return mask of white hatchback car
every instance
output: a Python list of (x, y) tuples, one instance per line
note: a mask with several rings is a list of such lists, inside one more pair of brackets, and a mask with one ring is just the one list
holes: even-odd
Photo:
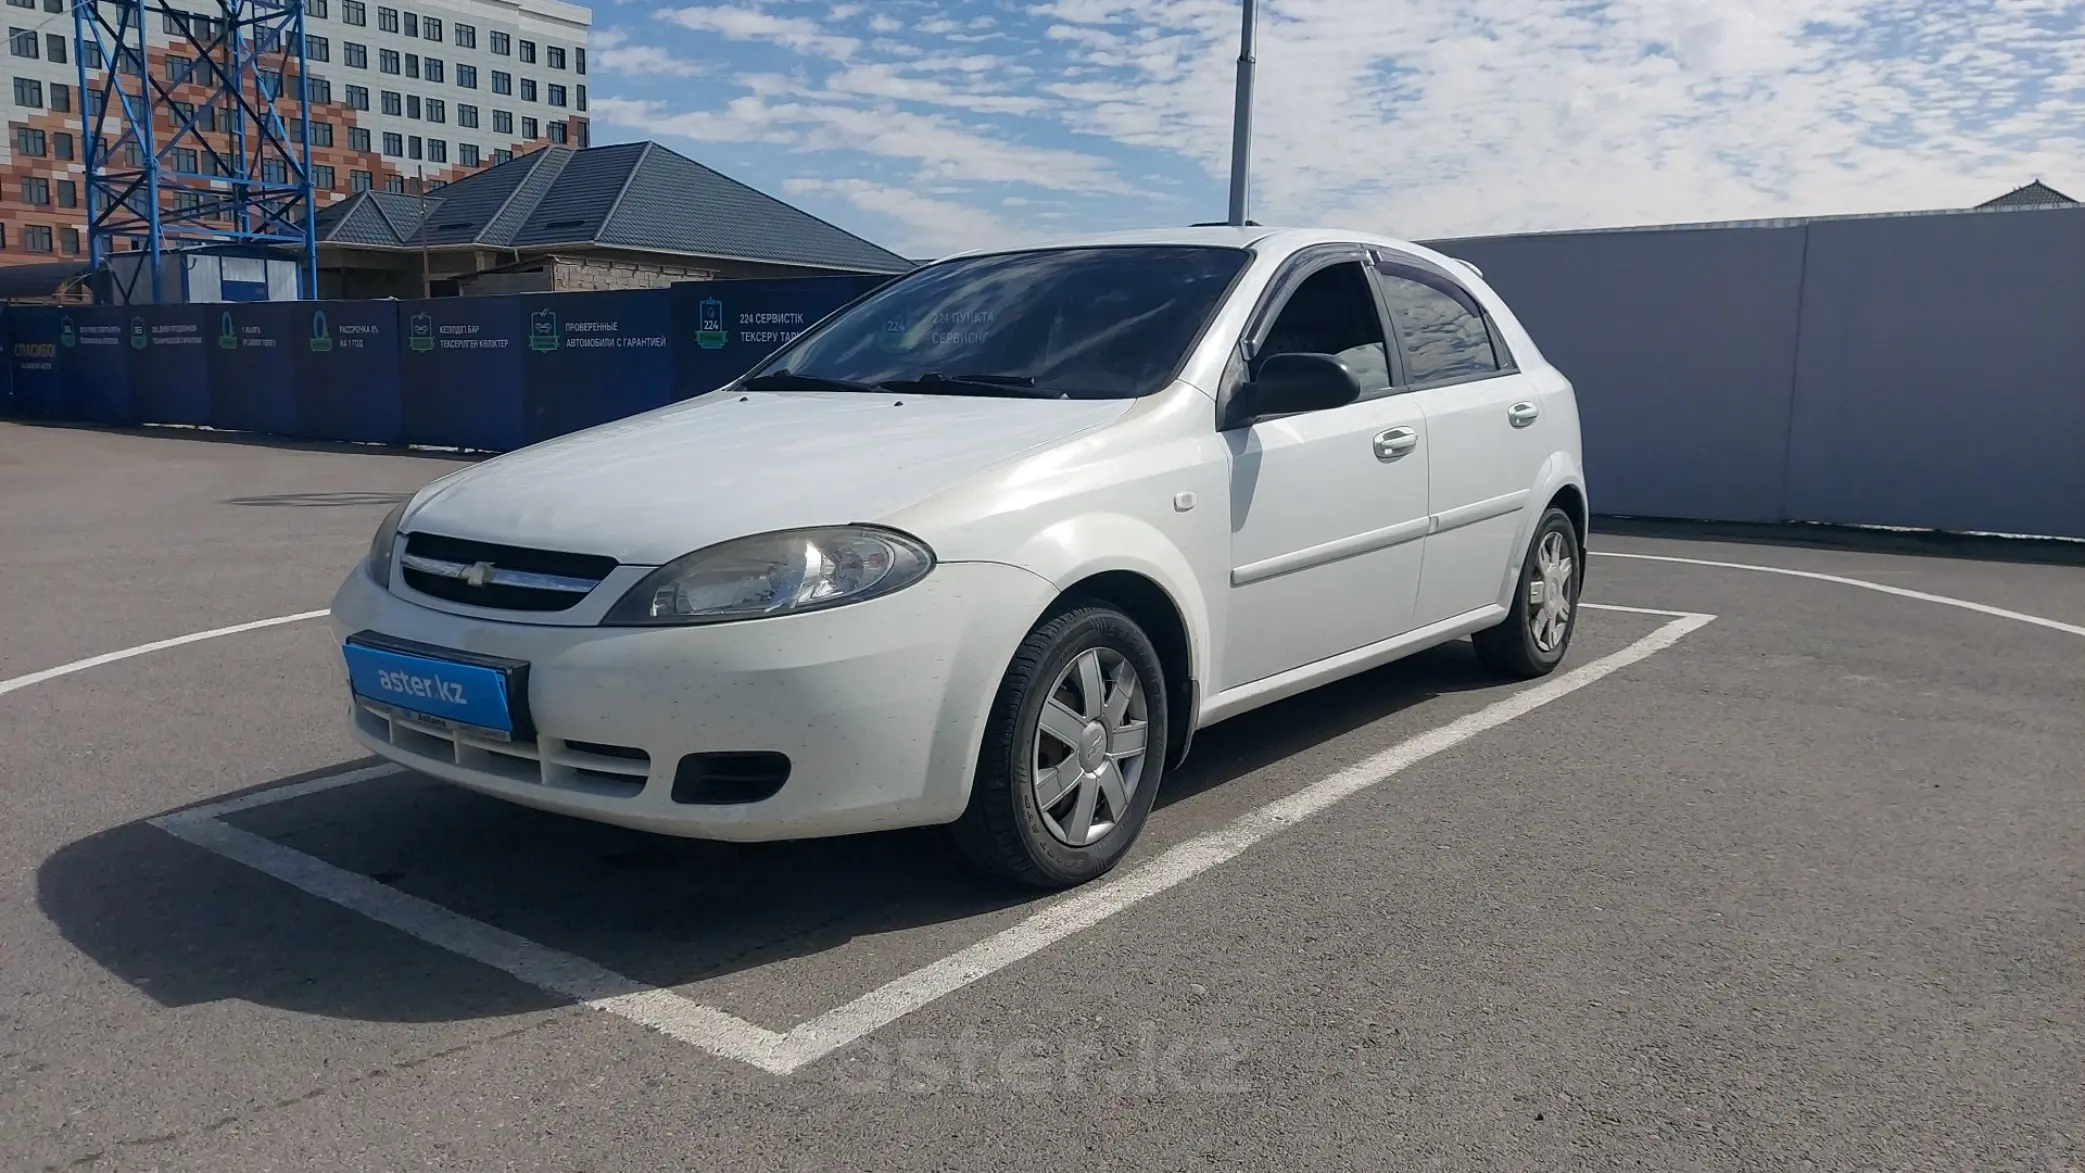
[(1574, 391), (1472, 266), (1397, 239), (1324, 231), (1200, 228), (1106, 236), (952, 257), (914, 270), (825, 319), (736, 382), (703, 396), (486, 461), (432, 482), (386, 520), (331, 608), (347, 666), (354, 736), (380, 755), (435, 777), (530, 806), (673, 835), (754, 841), (949, 823), (966, 855), (992, 871), (1043, 886), (1070, 886), (1107, 872), (1128, 848), (1198, 728), (1465, 634), (1487, 665), (1512, 678), (1544, 674), (1563, 658), (1573, 635), (1588, 513)]

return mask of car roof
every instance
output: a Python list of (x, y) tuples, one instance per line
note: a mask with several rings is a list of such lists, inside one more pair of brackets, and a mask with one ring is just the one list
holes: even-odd
[(1380, 234), (1338, 229), (1250, 226), (1204, 225), (1150, 228), (1042, 239), (1027, 243), (966, 250), (950, 255), (954, 257), (978, 256), (1044, 249), (1136, 245), (1193, 245), (1255, 249), (1262, 252), (1282, 256), (1316, 244), (1353, 243), (1393, 249), (1435, 261), (1467, 266), (1462, 262), (1413, 242)]

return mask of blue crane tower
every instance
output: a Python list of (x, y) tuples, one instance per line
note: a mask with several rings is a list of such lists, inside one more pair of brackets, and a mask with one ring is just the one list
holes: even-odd
[[(123, 285), (122, 301), (162, 301), (172, 290), (167, 255), (202, 246), (236, 244), (272, 246), (297, 252), (301, 296), (316, 297), (317, 287), (303, 0), (187, 0), (191, 8), (177, 8), (161, 0), (74, 0), (75, 58), (78, 65), (89, 256), (94, 269), (108, 268)], [(110, 265), (112, 256), (143, 254), (134, 264)]]

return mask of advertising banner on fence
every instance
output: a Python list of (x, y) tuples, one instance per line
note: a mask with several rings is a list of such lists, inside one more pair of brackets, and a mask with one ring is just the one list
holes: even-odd
[(681, 283), (671, 286), (673, 317), (672, 348), (677, 357), (676, 382), (680, 399), (707, 393), (734, 379), (837, 308), (889, 280), (880, 276), (838, 276), (818, 278)]
[(528, 345), (527, 314), (521, 299), (510, 297), (470, 297), (396, 303), (405, 336), (400, 360), (404, 443), (501, 451), (522, 447), (526, 443), (523, 358)]
[(212, 305), (213, 336), (205, 349), (211, 389), (211, 425), (217, 428), (286, 436), (297, 434), (294, 347), (303, 342), (304, 314), (295, 302), (253, 303)]
[(398, 302), (383, 301), (297, 302), (296, 317), (302, 339), (293, 344), (297, 435), (308, 438), (390, 444), (402, 443)]
[(217, 346), (218, 317), (211, 306), (168, 305), (125, 307), (131, 395), (139, 420), (150, 423), (210, 424), (212, 391), (209, 380), (209, 360), (205, 345)]
[(130, 382), (127, 315), (121, 307), (66, 307), (60, 311), (58, 360), (64, 398), (70, 418), (110, 425), (126, 425), (140, 422)]
[(524, 361), (528, 441), (534, 442), (646, 411), (675, 401), (674, 366), (670, 345), (671, 315), (667, 289), (531, 296), (520, 299), (528, 319), (528, 346)]
[(75, 419), (65, 404), (58, 358), (61, 334), (61, 310), (48, 307), (9, 308), (9, 366), (16, 414), (25, 419)]

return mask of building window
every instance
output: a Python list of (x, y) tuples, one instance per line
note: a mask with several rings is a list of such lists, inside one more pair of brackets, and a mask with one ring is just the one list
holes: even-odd
[(500, 95), (511, 95), (513, 91), (512, 86), (512, 75), (506, 72), (496, 70), (491, 72), (491, 89), (493, 93)]
[(397, 51), (388, 49), (379, 49), (379, 55), (380, 71), (385, 74), (396, 75), (401, 74), (401, 62), (400, 55)]
[(369, 91), (365, 86), (349, 85), (345, 87), (346, 106), (351, 109), (367, 111), (371, 108)]
[(393, 33), (399, 32), (400, 23), (398, 10), (386, 7), (378, 7), (378, 26), (381, 31)]
[(383, 187), (385, 191), (393, 193), (403, 193), (406, 188), (404, 177), (391, 173), (385, 177)]
[(261, 27), (254, 30), (253, 40), (255, 47), (259, 52), (272, 53), (279, 51), (282, 45), (281, 32), (277, 29), (265, 27)]
[(202, 203), (201, 193), (190, 190), (175, 190), (172, 194), (173, 211), (177, 213), (194, 213), (200, 210)]
[(428, 160), (437, 163), (447, 163), (447, 144), (445, 140), (430, 138), (427, 143)]
[(306, 35), (305, 40), (306, 57), (311, 61), (324, 62), (330, 62), (330, 40), (322, 36)]
[(356, 42), (343, 42), (343, 60), (345, 65), (353, 68), (366, 69), (368, 65), (367, 46)]
[(40, 42), (36, 31), (10, 27), (10, 53), (14, 56), (33, 60), (40, 59)]
[(547, 124), (550, 141), (557, 144), (565, 144), (568, 140), (567, 124), (561, 120), (554, 120)]
[(175, 84), (185, 83), (192, 78), (195, 68), (195, 61), (189, 58), (169, 54), (166, 59), (166, 75), (169, 82)]
[(80, 255), (81, 245), (79, 230), (70, 227), (60, 229), (60, 237), (61, 251), (67, 255)]
[(424, 107), (426, 120), (430, 122), (441, 123), (446, 121), (446, 104), (444, 100), (430, 98), (425, 100)]
[(32, 11), (37, 7), (35, 0), (7, 0), (8, 5), (14, 7), (28, 9)]
[(46, 134), (43, 130), (18, 125), (15, 130), (14, 147), (16, 152), (23, 155), (41, 157), (47, 153)]
[(401, 156), (404, 152), (403, 136), (396, 132), (385, 132), (383, 136), (383, 154), (392, 157)]
[(52, 201), (49, 179), (38, 177), (31, 177), (21, 180), (21, 190), (23, 202), (35, 206), (49, 206)]
[(513, 151), (503, 148), (496, 148), (493, 152), (493, 157), (496, 164), (503, 164), (512, 161), (513, 157)]
[(52, 136), (53, 157), (61, 161), (71, 161), (75, 158), (74, 149), (74, 139), (72, 134), (67, 132), (54, 132)]
[(49, 88), (50, 109), (55, 112), (68, 113), (72, 111), (73, 105), (71, 95), (72, 91), (70, 86), (60, 83), (52, 83)]
[(416, 95), (407, 95), (406, 100), (406, 116), (413, 119), (420, 119), (422, 115), (422, 99)]
[(459, 103), (457, 110), (457, 124), (462, 127), (473, 128), (479, 127), (479, 108), (474, 105)]
[(53, 235), (51, 227), (44, 225), (25, 225), (22, 230), (23, 245), (26, 251), (38, 253), (49, 253), (53, 251)]
[(458, 159), (461, 164), (467, 166), (477, 166), (480, 161), (479, 148), (476, 144), (464, 143), (458, 145)]
[(352, 26), (365, 27), (367, 22), (366, 17), (366, 8), (364, 0), (343, 0), (343, 23)]
[(521, 122), (521, 138), (528, 140), (533, 140), (540, 136), (538, 120), (533, 117), (522, 117)]
[(478, 75), (476, 66), (459, 63), (456, 70), (456, 84), (461, 88), (476, 89), (478, 85)]
[(566, 57), (566, 51), (563, 47), (555, 46), (545, 46), (545, 57), (548, 67), (555, 70), (563, 70), (567, 68)]
[(311, 167), (312, 182), (315, 189), (330, 190), (334, 189), (336, 180), (335, 168), (330, 165), (316, 164)]
[(476, 49), (476, 27), (467, 24), (457, 23), (452, 26), (454, 43), (457, 47), (472, 49)]
[(443, 22), (438, 18), (430, 16), (423, 18), (423, 28), (422, 34), (425, 40), (440, 42), (444, 40)]
[(70, 180), (58, 180), (57, 185), (57, 205), (63, 207), (78, 207), (78, 189), (76, 181)]
[(575, 104), (577, 109), (583, 112), (587, 110), (587, 87), (583, 84), (575, 86)]
[(546, 86), (547, 103), (554, 107), (563, 107), (567, 105), (567, 89), (564, 85), (556, 84), (550, 84)]
[(511, 55), (511, 39), (508, 33), (498, 31), (490, 31), (489, 36), (490, 52), (496, 55), (506, 56)]
[(372, 189), (374, 177), (371, 171), (357, 169), (350, 172), (350, 189), (354, 192), (363, 192)]
[(492, 113), (492, 128), (497, 134), (508, 135), (513, 134), (513, 116), (511, 112), (495, 109)]
[(403, 112), (403, 97), (398, 91), (383, 91), (381, 95), (381, 113), (392, 116), (401, 116)]
[(520, 96), (522, 100), (531, 102), (538, 101), (538, 89), (536, 81), (530, 78), (521, 78), (520, 83)]
[(276, 157), (262, 159), (261, 168), (261, 177), (265, 182), (281, 184), (289, 183), (287, 164), (284, 159)]
[(443, 61), (436, 58), (428, 57), (423, 59), (423, 65), (425, 80), (434, 83), (442, 83), (445, 79), (445, 69)]
[(519, 42), (519, 60), (525, 64), (535, 64), (537, 59), (535, 42), (523, 40)]
[(312, 121), (309, 125), (310, 142), (312, 146), (325, 147), (333, 147), (335, 140), (334, 127), (333, 123), (322, 121)]
[(328, 0), (307, 0), (305, 7), (307, 15), (314, 18), (323, 19), (327, 18), (329, 14), (328, 7)]
[(372, 148), (371, 132), (368, 128), (351, 126), (348, 133), (349, 150), (357, 152), (369, 152)]
[(574, 48), (574, 58), (575, 72), (581, 75), (587, 74), (587, 64), (586, 51), (584, 47)]
[(420, 59), (417, 54), (408, 53), (404, 55), (405, 73), (407, 77), (416, 79), (420, 78)]
[(175, 148), (171, 153), (171, 161), (176, 172), (191, 175), (198, 174), (200, 169), (198, 151), (193, 148)]
[[(404, 36), (415, 38), (419, 37), (419, 19), (417, 15), (411, 12), (404, 12), (403, 17), (403, 23), (402, 32)], [(397, 28), (390, 31), (402, 31)]]
[(410, 158), (418, 160), (423, 158), (423, 139), (419, 136), (410, 136), (407, 141), (407, 153)]
[(322, 105), (331, 103), (333, 98), (330, 80), (325, 78), (306, 77), (308, 99), (310, 103)]
[(67, 51), (68, 39), (60, 34), (47, 33), (45, 38), (46, 44), (46, 58), (53, 63), (64, 64), (69, 60)]
[(84, 46), (84, 61), (90, 69), (99, 69), (104, 68), (106, 63), (100, 45), (96, 43), (89, 43)]

